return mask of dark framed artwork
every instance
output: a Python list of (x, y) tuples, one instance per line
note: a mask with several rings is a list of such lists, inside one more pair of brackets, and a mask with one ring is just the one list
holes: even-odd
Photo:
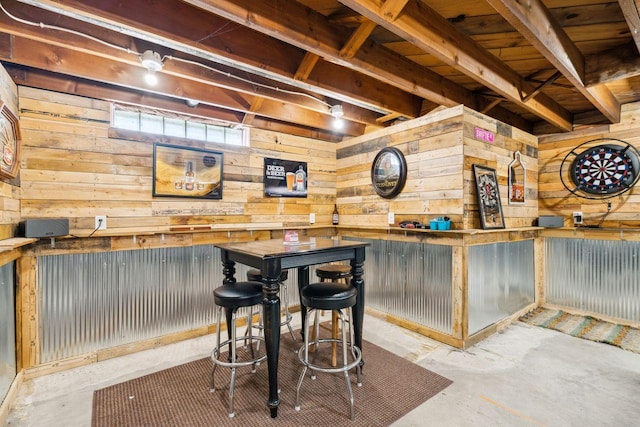
[(8, 107), (7, 104), (0, 103), (0, 138), (2, 145), (2, 157), (0, 163), (0, 174), (14, 179), (18, 173), (20, 157), (20, 131), (18, 119)]
[(382, 149), (375, 157), (371, 169), (371, 182), (377, 194), (384, 198), (393, 198), (401, 192), (405, 184), (407, 177), (407, 168), (406, 161), (403, 154), (399, 149), (392, 147), (388, 147)]
[(482, 229), (498, 229), (505, 228), (504, 219), (497, 178), (495, 169), (480, 165), (473, 164), (473, 170), (476, 184), (477, 196)]
[(203, 149), (156, 143), (154, 147), (153, 164), (153, 196), (180, 197), (215, 199), (222, 199), (223, 169), (223, 153)]
[(298, 197), (307, 198), (307, 162), (285, 160), (270, 158), (264, 158), (264, 188), (265, 196), (270, 197)]

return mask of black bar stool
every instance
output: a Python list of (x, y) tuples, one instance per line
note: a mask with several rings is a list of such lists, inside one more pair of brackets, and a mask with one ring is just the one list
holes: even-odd
[[(351, 419), (355, 418), (354, 399), (348, 371), (356, 367), (357, 385), (361, 387), (360, 374), (360, 363), (362, 356), (361, 351), (354, 343), (354, 337), (353, 328), (346, 326), (351, 324), (352, 307), (356, 304), (357, 290), (351, 286), (335, 282), (320, 282), (307, 285), (300, 291), (301, 304), (308, 309), (305, 320), (304, 345), (298, 350), (298, 357), (304, 366), (297, 386), (295, 407), (296, 411), (300, 411), (300, 390), (308, 368), (312, 370), (312, 379), (315, 379), (315, 371), (330, 373), (344, 372), (350, 401)], [(333, 338), (319, 338), (319, 310), (331, 310), (336, 312), (341, 325), (342, 335), (341, 339)], [(323, 343), (341, 343), (342, 349), (342, 364), (335, 367), (329, 366), (330, 363), (316, 362), (319, 351), (319, 345)], [(312, 314), (315, 316), (315, 339), (310, 343), (309, 327)], [(313, 360), (309, 360), (309, 348), (312, 344), (314, 348)], [(344, 310), (348, 313), (349, 322), (347, 322)], [(349, 332), (349, 339), (347, 339), (347, 328)]]
[[(293, 317), (289, 310), (289, 305), (286, 281), (288, 278), (288, 271), (283, 269), (278, 280), (280, 288), (280, 293), (282, 302), (282, 306), (284, 306), (284, 317), (280, 326), (286, 325), (294, 342), (297, 341), (292, 328), (291, 323)], [(247, 272), (247, 279), (250, 281), (262, 282), (262, 278), (260, 270), (256, 269), (252, 269)], [(258, 327), (262, 327), (262, 319), (260, 316), (260, 322)]]
[[(338, 282), (342, 281), (344, 284), (348, 285), (351, 278), (351, 267), (346, 265), (334, 264), (326, 264), (316, 268), (316, 275), (320, 280), (321, 282), (325, 282), (329, 281)], [(336, 339), (339, 333), (337, 316), (335, 312), (332, 312), (332, 318), (331, 320), (332, 324), (331, 328), (332, 332), (332, 338)], [(337, 366), (337, 344), (334, 342), (332, 349), (332, 366)]]
[[(253, 311), (250, 307), (263, 303), (262, 282), (238, 282), (234, 284), (224, 285), (214, 289), (214, 299), (217, 306), (217, 329), (216, 346), (212, 352), (213, 369), (211, 374), (210, 389), (211, 393), (215, 392), (214, 374), (218, 365), (231, 368), (231, 375), (229, 393), (229, 417), (233, 419), (235, 415), (233, 403), (236, 369), (245, 366), (252, 366), (251, 372), (255, 372), (257, 364), (266, 359), (266, 354), (256, 356), (253, 346), (254, 339), (258, 342), (265, 340), (262, 336), (253, 337), (252, 328), (248, 327), (248, 336), (236, 336), (236, 328), (237, 312), (239, 308), (248, 307), (247, 323), (250, 327), (252, 323)], [(236, 343), (243, 340), (248, 347), (251, 358), (247, 359), (245, 354), (238, 358)], [(221, 334), (222, 312), (225, 308), (228, 336), (228, 340), (221, 342)], [(226, 362), (220, 359), (221, 348), (228, 344), (229, 350)]]

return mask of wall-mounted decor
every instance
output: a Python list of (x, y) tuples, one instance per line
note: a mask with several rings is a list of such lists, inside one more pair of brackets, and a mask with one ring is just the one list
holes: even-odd
[(293, 161), (270, 158), (264, 158), (264, 184), (265, 196), (272, 197), (298, 197), (307, 198), (307, 162)]
[(495, 169), (490, 168), (480, 165), (473, 164), (473, 170), (475, 178), (478, 202), (481, 224), (483, 229), (496, 229), (505, 228), (504, 220), (497, 178)]
[(20, 142), (20, 132), (18, 119), (8, 107), (5, 103), (0, 106), (0, 137), (2, 145), (2, 161), (0, 161), (0, 175), (6, 176), (12, 178), (17, 177), (19, 166)]
[(153, 196), (184, 197), (214, 199), (222, 199), (223, 169), (223, 153), (202, 149), (155, 143), (154, 147), (153, 168)]
[(520, 152), (516, 151), (514, 154), (514, 160), (509, 164), (508, 169), (509, 174), (508, 179), (508, 188), (509, 204), (525, 204), (526, 172), (526, 167), (522, 161)]
[(407, 168), (406, 161), (403, 154), (399, 149), (392, 147), (388, 147), (382, 149), (375, 157), (371, 169), (371, 179), (373, 187), (377, 194), (384, 198), (392, 198), (399, 194), (404, 187), (407, 177)]
[(563, 160), (560, 170), (560, 177), (564, 187), (574, 195), (589, 199), (605, 199), (620, 195), (630, 190), (638, 181), (640, 170), (640, 153), (636, 147), (622, 140), (611, 138), (599, 138), (582, 143), (569, 152)]

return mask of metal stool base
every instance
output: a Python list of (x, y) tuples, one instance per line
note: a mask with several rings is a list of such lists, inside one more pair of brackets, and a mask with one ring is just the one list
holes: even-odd
[[(254, 355), (253, 342), (256, 341), (256, 351), (259, 352), (260, 343), (265, 341), (261, 335), (253, 336), (250, 326), (248, 329), (248, 336), (236, 336), (236, 323), (237, 313), (234, 311), (232, 318), (231, 331), (231, 337), (221, 343), (220, 339), (222, 314), (223, 307), (218, 307), (217, 331), (216, 344), (212, 352), (211, 357), (213, 365), (210, 382), (210, 393), (216, 392), (215, 383), (215, 373), (217, 366), (231, 368), (231, 376), (229, 390), (229, 418), (233, 418), (235, 414), (233, 401), (235, 388), (236, 369), (241, 367), (250, 366), (252, 367), (251, 371), (253, 374), (256, 370), (256, 366), (266, 359), (267, 355), (258, 356)], [(251, 360), (241, 361), (237, 361), (237, 342), (244, 342), (247, 346), (247, 340), (251, 356)], [(221, 349), (228, 345), (230, 348), (228, 361), (220, 360)], [(251, 326), (252, 311), (249, 307), (249, 313), (247, 316), (248, 325)]]
[[(362, 358), (361, 350), (353, 344), (354, 340), (354, 336), (352, 328), (348, 326), (349, 334), (349, 340), (347, 340), (347, 322), (342, 310), (333, 310), (338, 313), (338, 318), (341, 324), (342, 334), (342, 339), (330, 338), (319, 338), (319, 309), (312, 309), (307, 312), (305, 326), (305, 340), (303, 345), (298, 351), (298, 358), (304, 366), (297, 385), (295, 407), (295, 411), (300, 411), (300, 392), (307, 370), (310, 369), (312, 373), (312, 379), (315, 379), (315, 372), (336, 373), (343, 372), (346, 382), (350, 405), (350, 416), (352, 420), (355, 418), (355, 413), (353, 393), (349, 374), (349, 370), (356, 368), (357, 385), (359, 388), (362, 384), (360, 379), (361, 369), (360, 363)], [(317, 353), (318, 347), (321, 343), (342, 344), (342, 366), (330, 366), (318, 364), (309, 359), (309, 350), (310, 346), (314, 346), (314, 360)], [(312, 312), (315, 316), (314, 329), (316, 333), (314, 341), (309, 343), (309, 326)], [(351, 317), (351, 310), (350, 306), (347, 310)], [(349, 361), (348, 353), (350, 353), (351, 361)]]

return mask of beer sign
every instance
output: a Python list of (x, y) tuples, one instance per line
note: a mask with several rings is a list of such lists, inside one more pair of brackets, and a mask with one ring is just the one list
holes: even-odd
[(307, 197), (307, 163), (303, 162), (269, 158), (264, 158), (264, 180), (265, 196), (272, 197)]

